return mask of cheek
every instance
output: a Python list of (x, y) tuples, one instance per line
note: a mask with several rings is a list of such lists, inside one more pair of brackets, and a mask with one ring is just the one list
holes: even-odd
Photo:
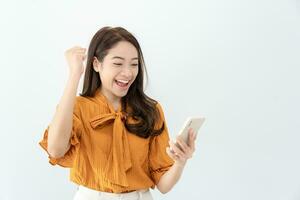
[(114, 80), (113, 75), (109, 73), (101, 73), (100, 76), (101, 81), (103, 85), (108, 86), (110, 86)]
[(135, 78), (137, 76), (139, 71), (138, 69), (139, 68), (135, 69), (133, 73), (134, 75)]

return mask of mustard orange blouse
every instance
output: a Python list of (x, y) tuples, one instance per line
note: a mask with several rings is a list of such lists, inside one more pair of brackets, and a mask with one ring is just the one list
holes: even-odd
[[(158, 182), (160, 178), (175, 162), (166, 154), (166, 147), (168, 146), (169, 136), (162, 108), (159, 103), (157, 105), (161, 118), (157, 123), (155, 129), (159, 128), (165, 121), (165, 129), (160, 135), (145, 139), (137, 136), (127, 131), (122, 120), (124, 116), (120, 109), (116, 112), (112, 105), (102, 93), (97, 89), (94, 97), (85, 97), (77, 96), (74, 107), (73, 116), (73, 126), (70, 141), (71, 147), (63, 157), (59, 158), (52, 158), (48, 152), (49, 162), (53, 165), (57, 164), (63, 167), (70, 168), (70, 180), (74, 183), (88, 187), (95, 190), (107, 192), (119, 193), (152, 187), (152, 190)], [(44, 150), (47, 151), (47, 138), (50, 125), (49, 124), (44, 133), (43, 138), (39, 143)]]

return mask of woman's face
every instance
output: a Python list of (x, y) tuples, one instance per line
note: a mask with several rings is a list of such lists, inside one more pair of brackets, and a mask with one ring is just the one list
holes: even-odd
[(101, 88), (102, 93), (113, 103), (120, 100), (120, 98), (126, 95), (131, 85), (134, 81), (138, 73), (138, 54), (136, 48), (130, 43), (126, 41), (122, 41), (117, 43), (114, 47), (109, 50), (107, 55), (104, 58), (101, 64), (95, 57), (93, 64), (95, 71), (99, 72), (100, 77), (102, 85)]

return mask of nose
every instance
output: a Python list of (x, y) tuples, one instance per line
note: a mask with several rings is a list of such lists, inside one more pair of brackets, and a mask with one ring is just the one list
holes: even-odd
[(124, 67), (121, 73), (123, 75), (127, 78), (131, 78), (133, 73), (131, 69), (130, 70), (130, 66), (128, 67)]

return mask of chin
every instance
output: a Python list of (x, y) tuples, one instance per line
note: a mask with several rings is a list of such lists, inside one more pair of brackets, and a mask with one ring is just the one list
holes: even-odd
[(128, 91), (124, 91), (126, 92), (116, 92), (114, 93), (116, 96), (121, 98), (127, 95)]

